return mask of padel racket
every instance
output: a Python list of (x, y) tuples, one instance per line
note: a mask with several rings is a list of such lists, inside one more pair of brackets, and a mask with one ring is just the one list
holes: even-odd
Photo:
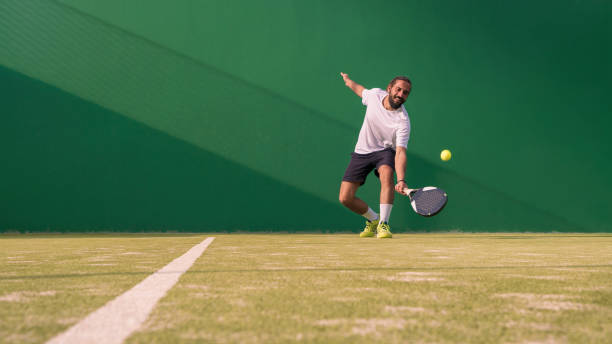
[(429, 186), (424, 188), (414, 189), (405, 188), (404, 191), (408, 196), (410, 198), (412, 207), (417, 214), (427, 217), (433, 216), (440, 212), (445, 206), (447, 202), (447, 193), (443, 190), (436, 187)]

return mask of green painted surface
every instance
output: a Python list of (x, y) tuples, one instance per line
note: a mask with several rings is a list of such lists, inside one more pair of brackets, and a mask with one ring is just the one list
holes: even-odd
[[(438, 217), (426, 220), (408, 211), (405, 198), (397, 202), (392, 215), (393, 230), (521, 230), (612, 231), (612, 207), (604, 195), (611, 187), (610, 99), (606, 98), (610, 73), (611, 5), (603, 2), (565, 2), (552, 7), (543, 3), (472, 1), (396, 2), (374, 7), (367, 2), (308, 2), (292, 1), (259, 3), (208, 1), (27, 1), (1, 0), (0, 5), (0, 56), (3, 110), (0, 129), (3, 159), (0, 186), (2, 192), (0, 229), (234, 230), (241, 229), (334, 230), (359, 229), (362, 220), (337, 204), (338, 187), (365, 112), (358, 98), (345, 88), (338, 74), (342, 70), (367, 87), (383, 87), (395, 74), (408, 74), (416, 85), (406, 104), (413, 126), (409, 147), (408, 174), (414, 186), (439, 185), (450, 193), (450, 205)], [(372, 177), (360, 195), (377, 209), (377, 184)], [(452, 149), (453, 159), (445, 164), (437, 158), (442, 148)]]

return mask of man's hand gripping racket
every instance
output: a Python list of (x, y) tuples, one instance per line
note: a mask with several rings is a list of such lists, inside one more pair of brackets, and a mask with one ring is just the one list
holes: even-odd
[(448, 197), (445, 191), (436, 187), (429, 186), (424, 188), (414, 189), (404, 188), (403, 190), (404, 194), (410, 198), (412, 207), (417, 214), (427, 217), (433, 216), (440, 212), (446, 205)]

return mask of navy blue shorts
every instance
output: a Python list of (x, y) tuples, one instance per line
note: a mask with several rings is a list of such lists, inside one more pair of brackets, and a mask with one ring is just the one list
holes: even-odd
[(365, 182), (368, 174), (373, 170), (375, 170), (375, 175), (379, 178), (378, 168), (383, 165), (388, 165), (395, 170), (395, 164), (394, 166), (396, 150), (387, 147), (386, 149), (379, 151), (366, 154), (351, 153), (351, 159), (342, 180), (350, 182), (358, 182), (362, 186)]

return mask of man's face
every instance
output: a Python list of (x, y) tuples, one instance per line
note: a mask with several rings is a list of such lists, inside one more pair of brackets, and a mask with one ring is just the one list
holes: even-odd
[(397, 80), (394, 85), (388, 87), (387, 91), (389, 94), (389, 105), (394, 109), (398, 108), (405, 102), (407, 97), (410, 92), (411, 86), (408, 82), (401, 80)]

